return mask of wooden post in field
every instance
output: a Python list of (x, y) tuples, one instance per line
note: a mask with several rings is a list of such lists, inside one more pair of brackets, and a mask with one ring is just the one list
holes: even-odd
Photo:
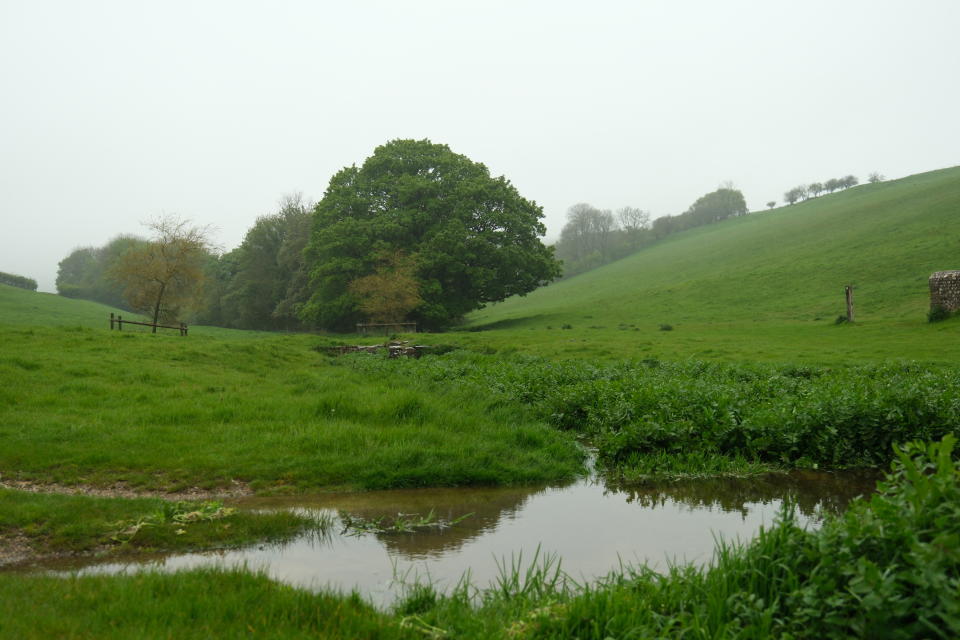
[(117, 316), (118, 330), (122, 331), (122, 316), (119, 315)]
[(111, 312), (110, 315), (110, 329), (113, 330), (114, 328), (114, 313)]
[(848, 284), (845, 288), (846, 306), (846, 310), (847, 320), (849, 323), (853, 323), (855, 319), (854, 315), (853, 292), (853, 286)]

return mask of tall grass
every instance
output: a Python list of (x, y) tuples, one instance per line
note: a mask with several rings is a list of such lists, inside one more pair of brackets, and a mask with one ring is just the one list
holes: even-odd
[(214, 488), (245, 481), (258, 491), (293, 492), (324, 488), (376, 488), (543, 483), (569, 480), (581, 470), (582, 455), (572, 438), (526, 416), (522, 407), (514, 404), (497, 406), (465, 389), (438, 393), (408, 377), (364, 373), (313, 350), (319, 340), (306, 336), (281, 336), (238, 340), (222, 337), (154, 335), (79, 328), (19, 328), (0, 325), (0, 472), (5, 478), (74, 484), (110, 485), (120, 482), (135, 488), (174, 490), (195, 486)]

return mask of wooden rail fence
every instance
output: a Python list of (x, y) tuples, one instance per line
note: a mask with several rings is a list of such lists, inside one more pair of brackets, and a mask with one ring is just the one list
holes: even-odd
[(122, 330), (123, 324), (129, 324), (143, 326), (153, 327), (155, 333), (157, 328), (171, 329), (178, 330), (181, 336), (188, 336), (188, 328), (186, 324), (181, 322), (178, 326), (157, 324), (127, 320), (123, 320), (121, 315), (117, 315), (110, 313), (110, 329), (113, 330), (116, 324), (117, 330)]
[(357, 323), (356, 327), (358, 334), (363, 335), (377, 334), (388, 335), (392, 333), (417, 333), (417, 322), (396, 322), (394, 323)]

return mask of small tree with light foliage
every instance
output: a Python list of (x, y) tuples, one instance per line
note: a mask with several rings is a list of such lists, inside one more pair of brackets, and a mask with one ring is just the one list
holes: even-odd
[(213, 248), (210, 241), (210, 228), (192, 226), (190, 221), (174, 216), (164, 216), (144, 224), (153, 231), (153, 237), (147, 244), (129, 249), (115, 262), (110, 272), (110, 277), (123, 287), (124, 296), (131, 309), (151, 317), (154, 324), (175, 319), (187, 310), (198, 304), (204, 279), (204, 263)]

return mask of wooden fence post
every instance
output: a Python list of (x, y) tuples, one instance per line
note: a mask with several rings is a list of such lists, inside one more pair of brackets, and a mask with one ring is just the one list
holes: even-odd
[(845, 288), (846, 306), (847, 321), (850, 323), (853, 323), (855, 318), (854, 315), (853, 292), (853, 286), (848, 284)]
[(118, 330), (121, 331), (122, 331), (122, 315), (121, 317), (118, 313), (117, 319), (118, 318), (117, 323), (118, 321)]
[(114, 313), (111, 312), (110, 317), (110, 330), (113, 330), (114, 328)]

